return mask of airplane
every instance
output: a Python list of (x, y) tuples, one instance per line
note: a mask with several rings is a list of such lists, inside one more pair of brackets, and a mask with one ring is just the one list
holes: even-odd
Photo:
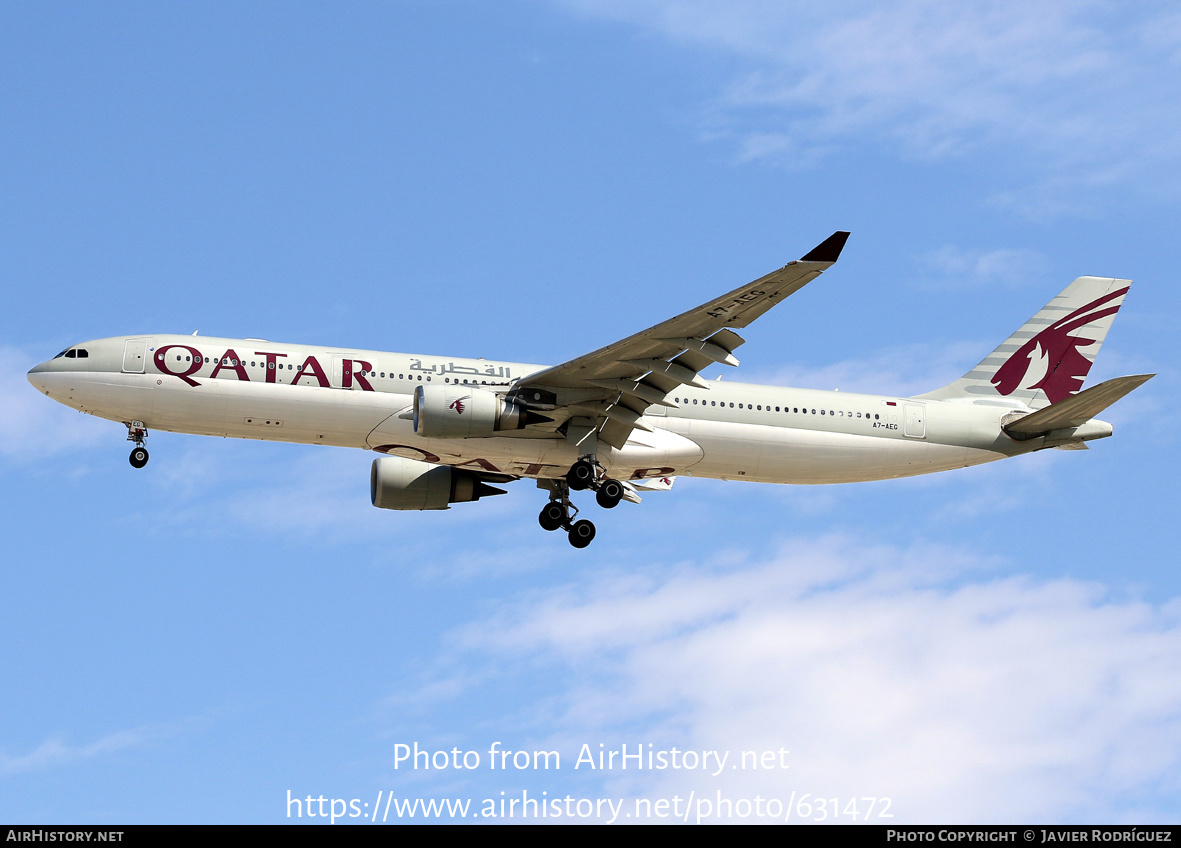
[(910, 398), (705, 380), (700, 372), (715, 365), (738, 366), (734, 351), (745, 342), (738, 332), (836, 263), (850, 233), (839, 230), (795, 262), (653, 327), (557, 366), (205, 337), (167, 334), (105, 338), (71, 346), (28, 372), (29, 383), (57, 402), (126, 425), (135, 469), (149, 461), (145, 441), (150, 430), (360, 448), (381, 454), (370, 465), (370, 499), (375, 508), (433, 511), (505, 492), (495, 486), (528, 477), (549, 494), (538, 523), (548, 531), (564, 529), (572, 546), (584, 549), (597, 534), (593, 522), (579, 518), (570, 493), (592, 490), (601, 508), (640, 502), (640, 492), (669, 490), (678, 475), (787, 484), (845, 483), (897, 478), (966, 467), (1048, 448), (1087, 449), (1087, 442), (1112, 435), (1112, 426), (1093, 417), (1155, 375), (1124, 376), (1081, 390), (1085, 378), (1132, 281), (1098, 277), (1078, 277), (968, 373), (945, 386)]

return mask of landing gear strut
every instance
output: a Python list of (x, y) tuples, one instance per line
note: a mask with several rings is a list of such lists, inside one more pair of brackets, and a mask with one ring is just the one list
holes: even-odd
[(129, 462), (135, 469), (143, 468), (148, 462), (149, 454), (144, 445), (144, 441), (148, 435), (147, 427), (140, 421), (123, 422), (128, 429), (127, 440), (134, 442), (135, 446), (129, 455)]

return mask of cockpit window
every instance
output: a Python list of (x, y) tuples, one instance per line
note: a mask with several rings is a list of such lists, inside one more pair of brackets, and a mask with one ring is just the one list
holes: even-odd
[(88, 358), (88, 351), (85, 349), (77, 349), (77, 358)]
[(65, 349), (53, 357), (54, 359), (64, 357), (70, 349)]
[(74, 349), (71, 349), (65, 354), (66, 358), (76, 358), (78, 352)]

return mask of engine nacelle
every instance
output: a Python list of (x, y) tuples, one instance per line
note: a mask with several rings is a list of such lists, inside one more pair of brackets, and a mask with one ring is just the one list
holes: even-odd
[(417, 386), (414, 401), (414, 428), (417, 435), (428, 438), (465, 438), (489, 436), (498, 431), (522, 429), (526, 425), (529, 416), (525, 409), (516, 403), (508, 402), (497, 393), (473, 386), (458, 385)]
[(377, 508), (403, 510), (437, 510), (448, 509), (450, 503), (475, 501), (484, 496), (503, 494), (504, 490), (485, 484), (475, 473), (396, 456), (387, 456), (373, 460), (371, 471), (371, 502)]

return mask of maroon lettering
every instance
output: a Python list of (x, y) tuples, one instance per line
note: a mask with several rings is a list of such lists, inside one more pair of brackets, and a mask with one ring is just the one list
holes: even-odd
[(244, 364), (233, 349), (227, 349), (219, 360), (217, 365), (211, 374), (211, 378), (216, 378), (221, 370), (229, 370), (235, 372), (236, 376), (239, 381), (249, 381)]
[(276, 366), (276, 361), (277, 357), (285, 357), (288, 355), (282, 353), (260, 352), (256, 351), (255, 355), (265, 357), (266, 365), (266, 383), (272, 383), (276, 382), (275, 369), (282, 366)]
[(305, 376), (314, 376), (318, 382), (320, 387), (330, 388), (330, 383), (322, 368), (314, 356), (308, 356), (302, 365), (297, 370), (299, 371), (290, 385), (298, 385), (299, 381)]
[[(202, 354), (196, 348), (185, 345), (167, 345), (157, 350), (155, 356), (155, 363), (158, 370), (166, 374), (177, 377), (192, 386), (200, 386), (198, 382), (190, 377), (202, 368)], [(187, 352), (192, 360), (181, 363), (175, 363), (179, 368), (183, 363), (183, 370), (169, 370), (172, 364), (167, 361), (168, 352), (177, 348)]]
[[(398, 451), (411, 451), (419, 454), (421, 459), (426, 462), (441, 463), (440, 457), (422, 449), (410, 446), (392, 444), (390, 445), (382, 445), (372, 448), (377, 452), (388, 454)], [(393, 455), (402, 456), (400, 452)]]
[(531, 463), (525, 468), (524, 473), (527, 476), (535, 476), (540, 475), (543, 469), (548, 468), (557, 468), (560, 466), (552, 465), (548, 465), (536, 463)]
[(636, 469), (630, 477), (631, 480), (637, 480), (649, 477), (656, 477), (674, 474), (674, 468), (670, 467), (660, 467), (658, 468), (646, 468)]
[[(375, 391), (366, 378), (366, 372), (372, 368), (371, 363), (360, 360), (341, 359), (342, 373), (342, 388), (352, 388), (354, 377), (363, 391)], [(353, 373), (357, 370), (361, 373)]]
[(487, 471), (496, 473), (500, 473), (501, 470), (493, 464), (487, 460), (482, 458), (477, 458), (466, 462), (457, 464), (455, 467), (462, 467), (472, 465), (477, 465)]

